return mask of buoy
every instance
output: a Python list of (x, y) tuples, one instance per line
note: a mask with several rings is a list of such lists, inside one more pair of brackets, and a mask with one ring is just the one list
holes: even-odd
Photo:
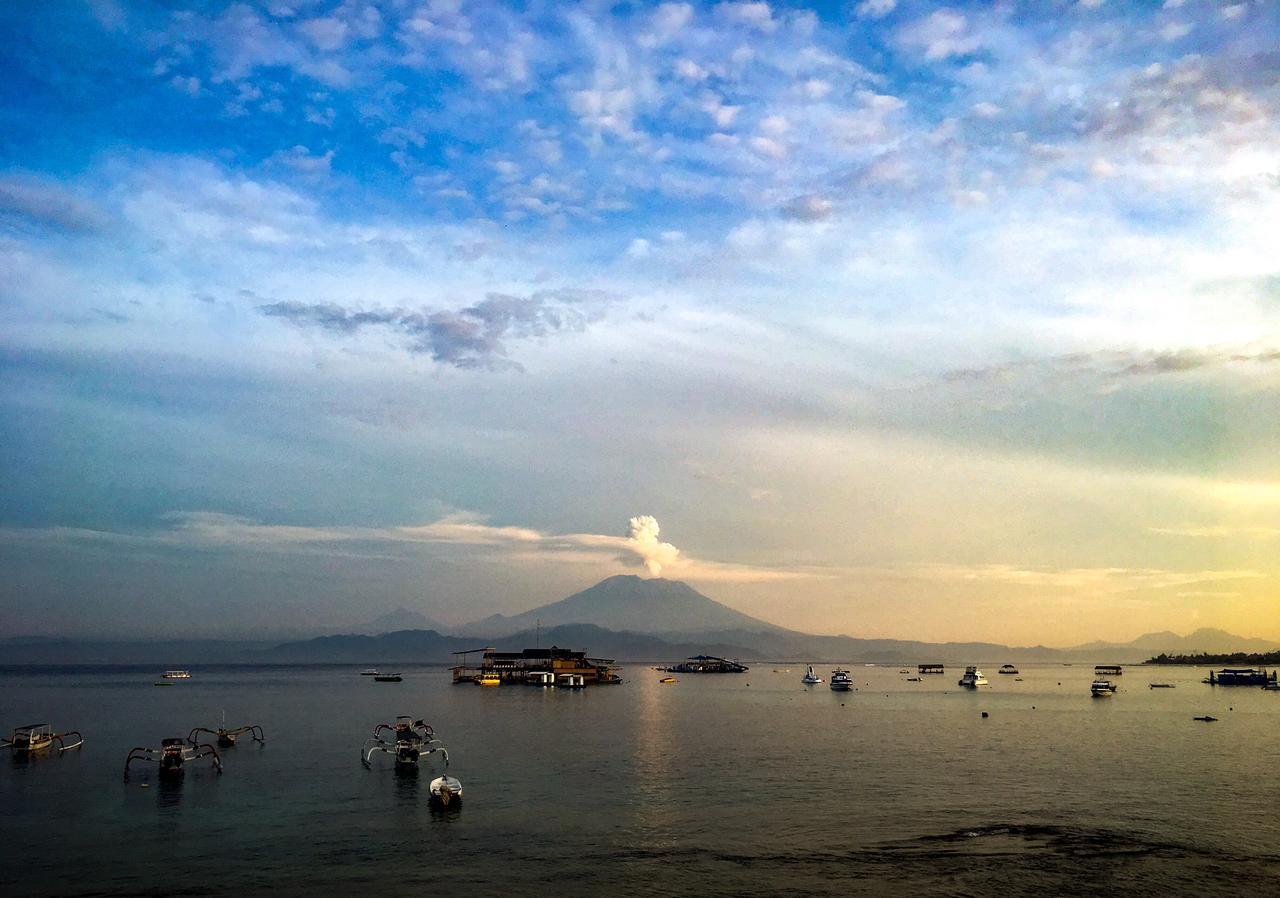
[(982, 712), (981, 713), (981, 717), (984, 719), (988, 718), (989, 716), (988, 712), (984, 711)]

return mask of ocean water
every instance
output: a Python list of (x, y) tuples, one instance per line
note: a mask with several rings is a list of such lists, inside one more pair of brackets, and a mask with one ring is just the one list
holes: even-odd
[[(82, 750), (21, 763), (0, 757), (0, 892), (6, 895), (330, 895), (395, 888), (423, 894), (710, 895), (1280, 895), (1280, 693), (1202, 685), (1203, 668), (1127, 668), (1114, 698), (1090, 697), (1091, 666), (1023, 665), (1021, 683), (987, 668), (992, 686), (974, 693), (956, 687), (960, 668), (910, 684), (896, 667), (850, 666), (858, 691), (844, 695), (799, 683), (803, 666), (759, 664), (743, 675), (684, 675), (672, 686), (646, 665), (627, 665), (624, 685), (576, 691), (454, 686), (442, 667), (403, 668), (403, 683), (377, 684), (348, 666), (194, 668), (192, 680), (156, 689), (157, 670), (133, 668), (0, 668), (0, 728), (44, 720), (86, 736)], [(461, 809), (437, 813), (425, 801), (433, 763), (417, 777), (396, 774), (386, 756), (364, 770), (358, 751), (374, 726), (399, 714), (424, 717), (444, 740), (466, 795)], [(128, 749), (218, 723), (260, 724), (268, 741), (223, 750), (224, 775), (198, 764), (178, 785), (162, 784), (142, 767), (126, 781), (121, 774)], [(1148, 681), (1176, 682), (1177, 689), (1149, 690)]]

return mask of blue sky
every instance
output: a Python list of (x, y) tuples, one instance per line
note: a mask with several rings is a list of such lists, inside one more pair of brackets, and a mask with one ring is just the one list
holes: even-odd
[(252, 4), (57, 3), (0, 10), (7, 41), (0, 53), (0, 455), (8, 480), (0, 499), (0, 624), (7, 633), (285, 633), (360, 621), (402, 604), (454, 623), (555, 599), (612, 572), (661, 569), (748, 613), (817, 633), (1062, 643), (1208, 625), (1277, 637), (1279, 342), (1280, 10), (1263, 1), (918, 3), (514, 4), (278, 1)]

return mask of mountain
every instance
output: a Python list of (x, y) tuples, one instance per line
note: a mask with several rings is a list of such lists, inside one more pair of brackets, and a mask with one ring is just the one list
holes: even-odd
[(487, 636), (501, 636), (536, 628), (539, 622), (543, 628), (569, 624), (592, 624), (611, 631), (624, 631), (686, 638), (692, 634), (712, 634), (722, 631), (744, 631), (758, 633), (788, 633), (785, 629), (731, 609), (698, 592), (683, 582), (658, 578), (647, 579), (632, 575), (612, 576), (565, 599), (513, 616), (495, 615), (464, 627), (463, 632)]
[(450, 629), (443, 624), (419, 612), (400, 607), (357, 626), (340, 631), (341, 634), (359, 634), (372, 635), (409, 630), (433, 630), (443, 634)]
[(1280, 642), (1265, 639), (1241, 637), (1219, 629), (1201, 628), (1186, 636), (1181, 636), (1170, 631), (1164, 631), (1145, 634), (1127, 643), (1113, 643), (1098, 641), (1075, 647), (1071, 651), (1092, 652), (1110, 650), (1137, 650), (1154, 655), (1162, 653), (1173, 655), (1180, 654), (1250, 652), (1260, 653), (1280, 648)]

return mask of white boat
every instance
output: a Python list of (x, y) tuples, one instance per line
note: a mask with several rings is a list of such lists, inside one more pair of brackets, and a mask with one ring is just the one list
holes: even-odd
[(567, 673), (558, 675), (556, 686), (563, 689), (580, 689), (585, 688), (585, 676), (578, 674), (572, 674)]
[(806, 674), (802, 678), (802, 682), (809, 685), (819, 684), (823, 682), (822, 678), (816, 675), (812, 666), (808, 666)]
[(360, 676), (378, 676), (381, 672), (376, 668), (368, 668), (370, 669), (365, 669), (360, 672)]
[(853, 682), (847, 671), (841, 669), (837, 669), (832, 672), (829, 685), (831, 690), (836, 691), (850, 691), (853, 687)]
[(1116, 684), (1108, 680), (1099, 678), (1094, 680), (1091, 685), (1091, 692), (1094, 697), (1104, 697), (1112, 695), (1116, 692), (1117, 688)]
[(432, 780), (429, 786), (430, 801), (434, 804), (446, 808), (452, 805), (460, 805), (463, 797), (462, 785), (458, 779), (447, 775), (443, 775)]
[(191, 674), (186, 670), (167, 670), (161, 675), (165, 679), (187, 679), (191, 678)]
[(975, 688), (990, 685), (982, 672), (975, 666), (967, 666), (964, 674), (957, 684), (966, 688)]

